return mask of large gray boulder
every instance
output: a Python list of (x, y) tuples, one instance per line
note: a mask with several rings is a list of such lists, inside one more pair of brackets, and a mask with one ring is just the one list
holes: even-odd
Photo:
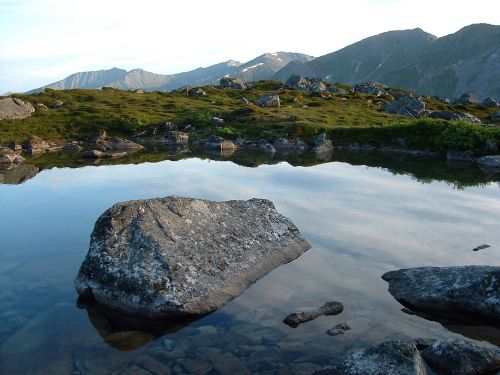
[(387, 93), (387, 89), (388, 89), (386, 85), (376, 82), (363, 82), (365, 83), (360, 83), (355, 85), (353, 88), (355, 92), (359, 92), (372, 95), (379, 96)]
[(387, 104), (385, 111), (387, 113), (400, 115), (410, 117), (417, 118), (422, 117), (422, 114), (425, 109), (425, 103), (421, 100), (412, 96), (410, 93), (406, 95), (402, 95), (396, 100), (392, 102)]
[(35, 110), (34, 106), (30, 103), (17, 98), (8, 97), (10, 98), (6, 98), (0, 99), (0, 120), (7, 119), (20, 119), (30, 117)]
[(224, 77), (220, 79), (220, 87), (225, 88), (242, 89), (246, 89), (246, 87), (244, 83), (241, 79), (232, 77)]
[(275, 107), (280, 107), (280, 99), (279, 95), (273, 94), (265, 94), (260, 96), (256, 104), (260, 107), (272, 107), (277, 106)]
[(474, 105), (479, 103), (479, 100), (471, 93), (463, 93), (459, 98), (454, 101), (454, 104), (459, 105)]
[(26, 159), (15, 152), (9, 148), (5, 147), (0, 147), (0, 164), (21, 164)]
[(177, 131), (173, 130), (175, 131), (169, 131), (167, 135), (167, 140), (169, 144), (178, 146), (181, 145), (187, 145), (189, 142), (189, 134), (183, 132)]
[(498, 320), (500, 320), (500, 267), (494, 266), (457, 266), (453, 267), (420, 267), (387, 272), (381, 277), (389, 283), (389, 292), (403, 305), (411, 309), (437, 314), (447, 314), (470, 315)]
[(489, 96), (483, 100), (482, 105), (489, 107), (495, 108), (499, 106), (500, 104), (498, 103), (494, 97)]
[(488, 374), (500, 370), (500, 353), (477, 345), (471, 342), (458, 339), (450, 338), (451, 339), (437, 340), (420, 353), (424, 359), (433, 370), (441, 374), (466, 375), (477, 375)]
[(347, 357), (342, 364), (334, 368), (330, 368), (315, 372), (315, 375), (426, 375), (427, 373), (425, 366), (418, 350), (415, 344), (396, 341), (387, 341), (373, 347), (366, 348)]
[(240, 294), (251, 284), (278, 266), (294, 259), (311, 247), (291, 221), (277, 212), (272, 202), (261, 199), (220, 202), (173, 196), (164, 198), (124, 202), (116, 204), (105, 212), (96, 222), (91, 238), (90, 248), (75, 281), (77, 292), (83, 296), (94, 297), (98, 303), (130, 314), (153, 318), (165, 318), (177, 315), (195, 315), (207, 313), (216, 309)]
[(205, 143), (205, 148), (211, 150), (217, 151), (232, 150), (236, 150), (238, 147), (235, 143), (231, 141), (215, 135), (213, 135), (209, 137)]

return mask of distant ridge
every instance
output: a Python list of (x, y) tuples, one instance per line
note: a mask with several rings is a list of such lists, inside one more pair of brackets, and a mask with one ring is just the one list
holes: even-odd
[(284, 81), (294, 74), (321, 78), (328, 81), (352, 84), (368, 81), (377, 81), (393, 87), (399, 87), (422, 94), (451, 98), (456, 98), (465, 92), (471, 92), (481, 99), (489, 96), (500, 97), (500, 25), (474, 24), (463, 28), (455, 33), (439, 38), (420, 29), (390, 31), (364, 39), (337, 51), (315, 58), (306, 54), (286, 52), (265, 53), (245, 63), (230, 60), (210, 66), (176, 74), (166, 75), (153, 73), (140, 69), (128, 71), (116, 68), (96, 71), (75, 73), (61, 80), (31, 91), (36, 92), (41, 91), (46, 87), (57, 89), (90, 88), (95, 89), (107, 86), (128, 90), (143, 88), (149, 91), (168, 91), (185, 86), (201, 86), (209, 84), (218, 84), (220, 78), (227, 76), (237, 77), (245, 81), (252, 81), (272, 79)]
[(419, 29), (395, 31), (391, 31), (367, 38), (337, 51), (317, 58), (309, 62), (303, 63), (291, 62), (273, 76), (273, 79), (286, 80), (293, 74), (301, 74), (349, 84), (353, 84), (365, 81), (377, 81), (395, 87), (400, 87), (423, 94), (452, 98), (458, 97), (465, 92), (471, 92), (481, 98), (489, 96), (500, 97), (500, 26), (484, 24), (474, 24), (463, 28), (454, 34), (438, 38)]

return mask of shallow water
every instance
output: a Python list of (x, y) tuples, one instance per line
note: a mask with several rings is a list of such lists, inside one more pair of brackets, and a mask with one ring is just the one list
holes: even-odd
[[(496, 333), (487, 328), (448, 326), (403, 313), (401, 307), (387, 291), (387, 284), (380, 277), (384, 272), (405, 267), (432, 265), (500, 264), (500, 187), (496, 181), (458, 189), (449, 183), (427, 179), (422, 183), (413, 175), (395, 174), (381, 168), (335, 162), (303, 167), (282, 163), (249, 168), (226, 161), (215, 161), (193, 158), (177, 161), (43, 170), (34, 177), (19, 185), (0, 185), (0, 284), (0, 372), (12, 374), (135, 374), (170, 373), (210, 373), (237, 374), (251, 373), (310, 373), (326, 365), (337, 363), (348, 353), (385, 340), (466, 335), (498, 345)], [(124, 324), (93, 306), (78, 306), (73, 280), (86, 253), (94, 222), (103, 211), (118, 201), (164, 196), (173, 194), (218, 200), (260, 198), (272, 199), (279, 211), (294, 221), (313, 248), (297, 259), (276, 269), (253, 285), (240, 296), (212, 314), (190, 322), (176, 322), (172, 326), (149, 329)], [(324, 316), (293, 329), (281, 322), (289, 312), (319, 306), (329, 300), (343, 301), (345, 311), (337, 316)], [(353, 328), (340, 336), (328, 336), (325, 332), (339, 322), (346, 322)], [(483, 243), (491, 245), (488, 249), (473, 253), (472, 248)]]

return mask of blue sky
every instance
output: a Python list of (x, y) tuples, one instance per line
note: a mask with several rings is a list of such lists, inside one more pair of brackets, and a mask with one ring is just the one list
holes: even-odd
[(334, 51), (366, 37), (386, 31), (419, 27), (437, 36), (446, 35), (472, 23), (499, 23), (500, 2), (496, 0), (454, 1), (422, 0), (353, 0), (347, 1), (315, 0), (307, 2), (296, 0), (249, 0), (245, 1), (225, 0), (200, 1), (186, 0), (153, 1), (77, 0), (0, 0), (0, 92), (28, 90), (60, 79), (77, 71), (108, 69), (115, 66), (126, 69), (141, 68), (158, 73), (175, 73), (213, 64), (232, 58), (243, 62), (265, 52), (284, 51), (302, 52), (317, 56)]

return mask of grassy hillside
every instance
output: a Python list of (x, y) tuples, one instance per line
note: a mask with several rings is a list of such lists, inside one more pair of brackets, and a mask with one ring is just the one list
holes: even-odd
[[(339, 143), (363, 143), (390, 145), (397, 137), (408, 137), (408, 147), (442, 148), (444, 143), (437, 136), (446, 131), (453, 134), (457, 141), (468, 143), (474, 136), (482, 141), (490, 138), (500, 143), (499, 128), (464, 124), (449, 125), (445, 122), (436, 120), (416, 121), (403, 117), (387, 114), (383, 110), (388, 98), (372, 96), (358, 93), (336, 94), (328, 99), (317, 98), (305, 91), (280, 90), (282, 83), (271, 81), (260, 81), (252, 89), (244, 91), (205, 86), (206, 97), (189, 97), (186, 92), (172, 94), (160, 93), (137, 93), (112, 89), (102, 90), (47, 90), (43, 93), (26, 95), (18, 94), (14, 96), (33, 103), (43, 103), (50, 109), (38, 109), (30, 118), (19, 120), (0, 120), (0, 143), (4, 144), (11, 141), (21, 141), (33, 134), (52, 141), (82, 139), (94, 135), (101, 130), (105, 130), (111, 135), (129, 136), (146, 131), (146, 135), (160, 137), (166, 135), (165, 122), (171, 121), (180, 126), (190, 124), (197, 128), (191, 135), (191, 139), (199, 139), (215, 134), (228, 138), (239, 136), (248, 139), (264, 138), (274, 140), (280, 137), (300, 137), (310, 141), (314, 135), (326, 130)], [(452, 107), (428, 98), (426, 104), (427, 109), (457, 110), (468, 112), (487, 122), (494, 109), (483, 107)], [(261, 108), (243, 103), (242, 97), (255, 103), (260, 95), (269, 92), (279, 93), (282, 104), (280, 108)], [(222, 117), (225, 121), (223, 127), (216, 128), (209, 123), (213, 116)], [(481, 147), (477, 140), (473, 145), (466, 144), (463, 148), (472, 149)], [(60, 99), (65, 103), (55, 109), (55, 103)]]

